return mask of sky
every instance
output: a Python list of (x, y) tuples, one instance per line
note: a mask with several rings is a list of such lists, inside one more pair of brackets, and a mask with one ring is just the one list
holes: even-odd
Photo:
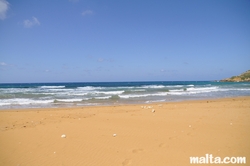
[(191, 81), (218, 80), (240, 74), (250, 69), (250, 0), (158, 0), (154, 1), (136, 0), (36, 0), (0, 0), (0, 83), (67, 82), (151, 81)]

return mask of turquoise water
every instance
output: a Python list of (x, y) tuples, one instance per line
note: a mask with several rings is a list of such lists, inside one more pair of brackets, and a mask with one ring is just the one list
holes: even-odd
[(14, 84), (0, 84), (0, 109), (21, 108), (33, 108), (48, 107), (83, 106), (102, 105), (125, 104), (150, 103), (159, 102), (180, 101), (184, 100), (205, 99), (220, 98), (242, 96), (250, 96), (250, 83), (244, 82), (229, 83), (225, 82), (196, 81), (169, 81), (165, 82), (113, 82), (79, 83), (36, 83)]

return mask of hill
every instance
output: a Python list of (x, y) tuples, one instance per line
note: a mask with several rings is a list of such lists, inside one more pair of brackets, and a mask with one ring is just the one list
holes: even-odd
[(231, 78), (227, 78), (219, 81), (224, 82), (250, 82), (250, 70), (247, 71), (237, 76), (232, 76)]

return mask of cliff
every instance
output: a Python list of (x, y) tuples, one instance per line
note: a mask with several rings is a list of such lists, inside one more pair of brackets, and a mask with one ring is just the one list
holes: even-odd
[(250, 82), (250, 70), (247, 71), (237, 76), (232, 76), (231, 78), (227, 78), (219, 81), (224, 82)]

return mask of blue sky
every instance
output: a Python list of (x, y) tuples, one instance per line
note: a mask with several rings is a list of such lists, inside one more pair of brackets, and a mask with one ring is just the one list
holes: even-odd
[(250, 0), (159, 0), (155, 1), (133, 0), (26, 0), (19, 1), (15, 0), (0, 0), (0, 83), (15, 82), (74, 82), (107, 81), (178, 81), (201, 80), (217, 80), (239, 74), (250, 69)]

